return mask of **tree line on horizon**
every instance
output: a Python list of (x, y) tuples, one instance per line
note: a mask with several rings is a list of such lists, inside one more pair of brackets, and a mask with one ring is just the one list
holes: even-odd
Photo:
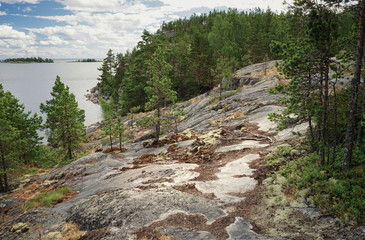
[(46, 58), (44, 59), (40, 57), (28, 57), (26, 58), (9, 58), (1, 61), (1, 62), (8, 63), (54, 63), (54, 60), (52, 59)]

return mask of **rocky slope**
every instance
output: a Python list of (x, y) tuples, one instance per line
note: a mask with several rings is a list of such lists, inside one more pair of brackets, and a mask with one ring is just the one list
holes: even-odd
[[(277, 104), (277, 96), (268, 94), (268, 89), (279, 82), (274, 76), (276, 72), (273, 61), (247, 67), (237, 72), (235, 83), (242, 91), (226, 92), (224, 101), (217, 101), (214, 91), (200, 96), (182, 104), (187, 117), (178, 126), (180, 134), (166, 138), (164, 145), (145, 148), (149, 135), (134, 131), (135, 136), (143, 141), (130, 142), (125, 145), (126, 151), (110, 153), (97, 152), (81, 158), (68, 165), (43, 174), (21, 179), (21, 186), (12, 193), (1, 198), (0, 207), (0, 239), (7, 239), (263, 239), (275, 239), (290, 238), (294, 239), (345, 238), (362, 237), (361, 233), (348, 235), (345, 228), (339, 234), (336, 220), (329, 217), (323, 217), (316, 209), (308, 207), (309, 202), (305, 199), (299, 204), (273, 200), (279, 193), (266, 196), (268, 192), (262, 183), (268, 170), (262, 163), (264, 157), (279, 146), (293, 138), (292, 129), (278, 132), (275, 125), (267, 119), (268, 113), (281, 111), (283, 107)], [(51, 208), (36, 208), (24, 213), (20, 208), (24, 202), (42, 189), (50, 189), (65, 185), (70, 186), (78, 193)], [(98, 128), (89, 128), (89, 135), (95, 139), (86, 146), (99, 152), (103, 147), (98, 137)], [(305, 132), (306, 125), (296, 126), (295, 131)], [(272, 182), (276, 188), (280, 193), (280, 183)]]

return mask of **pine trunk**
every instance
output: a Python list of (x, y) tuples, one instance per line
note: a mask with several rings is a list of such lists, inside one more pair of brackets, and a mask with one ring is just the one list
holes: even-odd
[[(364, 122), (365, 106), (365, 83), (363, 83), (363, 90), (362, 103), (361, 118), (360, 122)], [(360, 145), (362, 141), (363, 134), (363, 130), (364, 128), (362, 124), (360, 124), (357, 137), (357, 145)]]
[(122, 150), (122, 134), (119, 134), (119, 149)]
[(344, 157), (342, 169), (345, 170), (349, 169), (351, 163), (352, 157), (352, 153), (354, 137), (354, 129), (356, 125), (356, 113), (359, 89), (361, 73), (363, 53), (364, 43), (365, 19), (365, 1), (361, 1), (361, 11), (359, 28), (358, 33), (358, 39), (356, 53), (356, 64), (355, 69), (354, 76), (352, 80), (352, 85), (350, 105), (350, 109), (346, 132), (344, 152)]
[(1, 149), (1, 156), (3, 172), (3, 178), (4, 182), (3, 187), (3, 192), (7, 192), (9, 190), (8, 183), (7, 174), (6, 172), (7, 168), (5, 156), (3, 149)]
[[(3, 174), (0, 174), (0, 192), (5, 192), (5, 186), (3, 184), (2, 177), (3, 179)], [(4, 158), (2, 146), (0, 143), (0, 148), (2, 161), (3, 163), (3, 158)]]
[(157, 116), (158, 120), (157, 118), (156, 129), (156, 137), (155, 139), (157, 143), (159, 141), (160, 131), (160, 127), (161, 123), (160, 120), (161, 114), (161, 110), (159, 106), (157, 109)]
[(72, 150), (71, 146), (68, 146), (68, 157), (71, 161), (72, 157)]

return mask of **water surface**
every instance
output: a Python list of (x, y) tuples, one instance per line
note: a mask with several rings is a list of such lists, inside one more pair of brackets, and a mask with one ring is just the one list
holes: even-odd
[(9, 91), (21, 101), (19, 102), (25, 105), (26, 110), (40, 114), (39, 103), (45, 103), (45, 101), (51, 99), (50, 93), (54, 84), (57, 75), (59, 75), (62, 82), (69, 86), (71, 92), (75, 94), (79, 107), (80, 108), (85, 110), (85, 125), (89, 125), (95, 122), (102, 120), (102, 114), (100, 106), (86, 100), (84, 95), (88, 93), (87, 91), (96, 85), (98, 76), (101, 73), (96, 69), (101, 66), (101, 62), (91, 63), (80, 63), (63, 60), (56, 60), (55, 63), (26, 63), (22, 64), (14, 63), (0, 63), (0, 82), (3, 86), (5, 91)]

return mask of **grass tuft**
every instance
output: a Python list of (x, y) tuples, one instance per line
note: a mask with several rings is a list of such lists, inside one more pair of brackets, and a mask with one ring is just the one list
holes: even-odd
[(65, 186), (49, 191), (41, 191), (41, 192), (37, 194), (26, 202), (22, 209), (25, 211), (36, 208), (45, 206), (49, 207), (63, 201), (65, 195), (72, 192), (71, 188), (69, 186)]

